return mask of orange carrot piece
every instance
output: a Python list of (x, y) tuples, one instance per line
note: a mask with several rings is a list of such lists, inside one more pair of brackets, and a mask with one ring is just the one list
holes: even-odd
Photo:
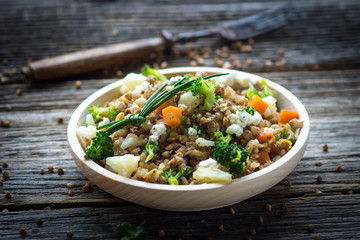
[(278, 122), (279, 124), (284, 125), (286, 124), (291, 120), (295, 118), (298, 118), (299, 116), (300, 115), (296, 112), (283, 109), (284, 110), (281, 110)]
[(159, 106), (156, 110), (156, 114), (157, 114), (161, 116), (162, 114), (162, 110), (170, 105), (170, 101), (168, 101)]
[(168, 106), (162, 110), (163, 120), (165, 125), (172, 127), (176, 127), (176, 126), (180, 125), (181, 121), (182, 111), (180, 108), (172, 106)]
[(268, 108), (268, 104), (261, 99), (258, 95), (254, 95), (249, 103), (249, 106), (254, 108), (255, 110), (259, 112), (259, 114), (263, 115), (267, 108)]
[(258, 136), (256, 136), (258, 140), (260, 143), (264, 143), (270, 141), (270, 140), (275, 143), (276, 141), (275, 137), (270, 128), (265, 127), (265, 128), (260, 129), (260, 130), (257, 135)]
[(262, 151), (258, 153), (260, 154), (259, 155), (258, 162), (262, 165), (263, 165), (267, 162), (266, 161), (270, 160), (270, 156), (269, 156), (268, 152)]

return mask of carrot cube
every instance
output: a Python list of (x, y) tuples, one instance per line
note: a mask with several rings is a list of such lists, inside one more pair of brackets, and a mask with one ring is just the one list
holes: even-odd
[(249, 103), (249, 106), (254, 108), (258, 113), (259, 111), (259, 114), (263, 115), (267, 108), (268, 108), (268, 104), (261, 99), (258, 95), (254, 95)]
[(291, 120), (295, 118), (298, 118), (299, 116), (300, 115), (296, 112), (283, 109), (284, 110), (281, 110), (278, 122), (279, 124), (284, 125), (286, 124)]

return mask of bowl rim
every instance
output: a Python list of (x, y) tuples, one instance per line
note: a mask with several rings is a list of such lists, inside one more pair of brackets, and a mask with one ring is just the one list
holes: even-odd
[(102, 175), (108, 179), (114, 181), (134, 187), (167, 191), (195, 191), (219, 188), (230, 185), (239, 184), (252, 180), (266, 174), (279, 168), (288, 161), (289, 161), (306, 145), (310, 130), (310, 125), (309, 116), (304, 106), (296, 96), (284, 87), (266, 78), (250, 73), (237, 70), (227, 69), (212, 67), (176, 67), (172, 68), (162, 69), (158, 71), (165, 75), (173, 75), (196, 72), (200, 71), (212, 73), (227, 73), (236, 72), (241, 74), (250, 78), (265, 79), (269, 87), (281, 93), (287, 97), (294, 106), (299, 114), (299, 119), (303, 120), (304, 123), (296, 143), (284, 156), (272, 164), (258, 171), (242, 177), (234, 179), (229, 184), (213, 183), (209, 183), (189, 185), (172, 185), (155, 183), (151, 183), (124, 177), (110, 171), (102, 167), (93, 161), (84, 159), (85, 153), (76, 134), (76, 129), (78, 125), (78, 121), (82, 115), (83, 111), (101, 96), (106, 93), (121, 85), (122, 78), (101, 88), (83, 100), (73, 113), (69, 121), (67, 131), (67, 135), (69, 146), (78, 159), (98, 174)]

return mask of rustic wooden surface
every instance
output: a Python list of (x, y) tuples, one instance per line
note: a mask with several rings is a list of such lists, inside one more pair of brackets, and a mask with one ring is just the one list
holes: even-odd
[[(294, 8), (300, 12), (300, 19), (280, 29), (256, 38), (252, 53), (243, 53), (238, 50), (229, 50), (244, 64), (244, 70), (260, 74), (288, 88), (303, 102), (309, 113), (311, 121), (311, 134), (308, 147), (303, 158), (293, 172), (284, 180), (264, 193), (232, 206), (236, 214), (229, 214), (229, 207), (193, 213), (167, 212), (146, 208), (115, 198), (93, 185), (90, 193), (82, 193), (81, 188), (88, 181), (77, 168), (70, 155), (66, 139), (67, 122), (77, 105), (89, 95), (101, 87), (113, 81), (117, 70), (111, 69), (74, 77), (51, 83), (33, 84), (24, 82), (19, 73), (10, 74), (10, 83), (0, 85), (0, 120), (10, 121), (10, 128), (0, 128), (0, 163), (6, 161), (9, 166), (1, 171), (10, 171), (10, 176), (0, 188), (0, 239), (22, 239), (18, 229), (25, 227), (28, 239), (67, 239), (66, 232), (71, 230), (74, 234), (73, 239), (114, 239), (113, 229), (116, 224), (126, 221), (136, 225), (146, 220), (145, 228), (151, 239), (159, 239), (158, 232), (162, 228), (166, 233), (163, 239), (247, 239), (250, 229), (257, 229), (253, 239), (313, 239), (319, 233), (322, 239), (360, 239), (360, 97), (360, 4), (357, 0), (331, 1), (304, 1), (294, 2)], [(207, 28), (220, 21), (237, 19), (270, 7), (279, 1), (228, 1), (227, 5), (219, 1), (132, 1), (116, 1), (34, 0), (2, 1), (0, 3), (0, 61), (7, 59), (9, 64), (0, 64), (0, 70), (3, 74), (23, 66), (29, 57), (34, 60), (100, 45), (147, 37), (155, 36), (164, 27), (174, 33)], [(198, 49), (207, 44), (212, 48), (210, 58), (206, 59), (204, 65), (214, 66), (215, 51), (228, 43), (218, 38), (208, 38), (176, 48), (186, 48), (191, 45)], [(168, 54), (165, 58), (169, 67), (190, 65), (187, 55), (176, 58)], [(286, 64), (278, 68), (265, 66), (265, 60), (279, 61), (286, 58)], [(140, 70), (135, 66), (118, 66), (124, 73)], [(68, 197), (66, 183), (73, 183), (75, 195)], [(75, 89), (75, 79), (82, 81), (82, 89)], [(35, 218), (40, 218), (44, 221), (41, 227), (36, 225)], [(56, 171), (58, 167), (64, 168), (64, 175), (58, 175)], [(55, 172), (49, 174), (47, 170), (48, 165), (54, 166)], [(309, 233), (307, 229), (309, 224), (314, 224), (315, 230)], [(11, 199), (4, 198), (6, 190), (13, 194)], [(279, 47), (285, 50), (284, 57), (277, 54)], [(248, 67), (245, 61), (250, 57), (254, 64)], [(266, 211), (265, 204), (272, 204), (272, 211)], [(264, 224), (257, 223), (259, 215), (263, 217)], [(61, 125), (56, 121), (59, 116), (65, 120)], [(329, 148), (326, 153), (321, 149), (325, 143)], [(39, 175), (40, 168), (46, 168), (45, 174)], [(322, 176), (323, 182), (317, 183), (317, 176)], [(287, 209), (280, 209), (282, 203), (287, 203)], [(22, 95), (17, 97), (18, 88), (22, 90)], [(322, 166), (315, 166), (315, 162), (321, 162)], [(340, 164), (343, 171), (336, 171)], [(7, 111), (7, 104), (11, 105), (11, 110)], [(287, 187), (286, 180), (292, 183)]]

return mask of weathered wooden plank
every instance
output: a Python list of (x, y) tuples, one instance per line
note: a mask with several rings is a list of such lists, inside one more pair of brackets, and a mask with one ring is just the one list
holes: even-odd
[[(166, 28), (175, 33), (207, 28), (221, 21), (232, 20), (256, 13), (272, 6), (279, 2), (249, 3), (231, 1), (226, 3), (212, 2), (175, 2), (171, 1), (159, 2), (147, 2), (138, 3), (134, 1), (125, 4), (121, 2), (75, 2), (71, 1), (37, 5), (26, 1), (17, 1), (11, 4), (11, 11), (9, 11), (9, 1), (5, 1), (0, 8), (0, 41), (0, 58), (7, 58), (11, 63), (7, 66), (0, 66), (0, 72), (14, 67), (19, 68), (26, 63), (27, 58), (37, 59), (101, 45), (141, 38), (157, 36), (162, 28)], [(356, 0), (347, 0), (340, 3), (336, 1), (303, 1), (294, 3), (294, 8), (298, 9), (300, 17), (297, 21), (278, 30), (257, 38), (252, 53), (243, 53), (238, 50), (230, 50), (230, 54), (234, 54), (243, 64), (244, 70), (262, 72), (305, 70), (312, 70), (315, 64), (319, 64), (321, 69), (341, 69), (358, 68), (360, 64), (359, 36), (360, 18), (358, 14), (360, 7)], [(217, 38), (203, 39), (190, 44), (199, 49), (205, 45), (210, 45), (213, 50), (209, 59), (205, 59), (205, 66), (214, 66), (215, 49), (220, 48), (227, 43)], [(165, 59), (170, 67), (190, 65), (190, 61), (186, 56), (175, 58), (168, 55)], [(77, 77), (85, 79), (105, 77), (100, 71), (95, 73), (87, 74)], [(276, 61), (280, 61), (284, 57), (288, 62), (278, 69), (274, 66)], [(22, 82), (20, 74), (11, 77), (14, 82)], [(277, 55), (278, 48), (285, 48), (284, 56)], [(266, 59), (274, 62), (272, 67), (265, 66)], [(253, 58), (253, 64), (249, 66), (245, 63), (248, 58)], [(120, 33), (116, 36), (111, 36), (114, 29)], [(114, 77), (116, 71), (110, 71), (109, 76)]]
[[(162, 229), (166, 232), (164, 239), (176, 239), (185, 235), (190, 239), (206, 239), (210, 237), (217, 239), (232, 239), (237, 238), (244, 239), (248, 236), (251, 229), (256, 229), (256, 239), (312, 239), (315, 234), (321, 234), (323, 239), (336, 239), (351, 238), (355, 239), (360, 237), (358, 230), (360, 226), (360, 220), (358, 216), (360, 212), (359, 203), (359, 195), (345, 195), (343, 196), (327, 196), (285, 199), (287, 210), (280, 210), (283, 199), (263, 200), (253, 200), (234, 205), (235, 214), (230, 214), (227, 207), (215, 210), (192, 213), (165, 212), (136, 206), (129, 206), (105, 208), (88, 207), (45, 210), (13, 211), (6, 213), (1, 213), (0, 224), (3, 235), (10, 239), (19, 239), (18, 228), (22, 227), (28, 230), (27, 236), (33, 239), (65, 239), (67, 231), (73, 231), (75, 239), (87, 239), (95, 237), (103, 239), (114, 239), (112, 230), (116, 224), (126, 221), (136, 225), (145, 220), (145, 228), (149, 235), (149, 239), (158, 239), (158, 231)], [(44, 221), (42, 226), (38, 227), (35, 222), (35, 218), (40, 218)], [(307, 232), (308, 224), (314, 224), (315, 232)], [(266, 204), (272, 204), (272, 211), (268, 212), (264, 209)], [(259, 216), (263, 217), (264, 223), (260, 225), (257, 221)], [(224, 225), (224, 233), (218, 229), (220, 225)]]
[[(259, 75), (266, 77), (282, 85), (290, 90), (303, 101), (305, 105), (310, 104), (323, 104), (312, 109), (327, 112), (327, 109), (323, 109), (324, 104), (339, 107), (354, 103), (353, 108), (349, 108), (350, 111), (358, 111), (358, 95), (360, 91), (359, 80), (359, 71), (353, 70), (347, 71), (315, 72), (265, 73), (259, 73)], [(0, 93), (2, 97), (0, 100), (0, 110), (5, 111), (5, 104), (9, 103), (13, 106), (13, 110), (36, 110), (45, 108), (48, 109), (56, 109), (65, 107), (73, 109), (77, 104), (98, 89), (116, 80), (114, 79), (104, 79), (100, 80), (87, 80), (82, 81), (82, 90), (76, 90), (74, 81), (30, 85), (20, 84), (0, 85)], [(16, 89), (22, 89), (22, 97), (16, 96)], [(320, 101), (319, 96), (323, 97), (327, 97), (330, 101)], [(348, 114), (348, 111), (343, 111), (340, 115)], [(331, 114), (334, 114), (341, 111), (335, 111)], [(336, 96), (340, 98), (335, 100)], [(135, 71), (139, 72), (140, 68)]]

